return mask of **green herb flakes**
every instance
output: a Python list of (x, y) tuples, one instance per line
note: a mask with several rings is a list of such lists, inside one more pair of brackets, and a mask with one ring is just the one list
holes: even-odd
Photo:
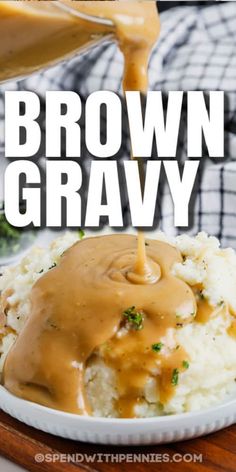
[(81, 241), (85, 236), (85, 232), (81, 229), (79, 229), (78, 232), (78, 236)]
[(131, 326), (133, 329), (137, 330), (141, 330), (143, 327), (143, 314), (140, 312), (136, 310), (135, 306), (132, 306), (124, 311), (123, 314), (123, 315), (126, 320)]
[(164, 345), (162, 342), (160, 342), (152, 344), (152, 350), (157, 353), (161, 351), (161, 350)]
[(57, 265), (55, 261), (49, 268), (48, 270), (50, 270), (56, 267), (56, 266)]
[(176, 368), (175, 368), (172, 373), (171, 383), (173, 386), (177, 386), (179, 381), (179, 370)]

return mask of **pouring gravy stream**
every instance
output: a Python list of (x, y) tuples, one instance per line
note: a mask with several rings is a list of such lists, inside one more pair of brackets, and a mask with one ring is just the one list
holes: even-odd
[[(51, 269), (34, 284), (31, 293), (31, 315), (8, 355), (4, 364), (3, 384), (13, 394), (49, 407), (78, 414), (91, 414), (91, 408), (85, 391), (84, 376), (86, 365), (97, 356), (102, 356), (106, 364), (116, 370), (118, 397), (116, 408), (120, 417), (135, 417), (134, 407), (142, 400), (143, 389), (149, 376), (156, 378), (161, 402), (165, 402), (174, 392), (172, 374), (174, 369), (181, 371), (186, 354), (183, 348), (178, 346), (167, 352), (155, 352), (151, 347), (161, 342), (167, 332), (178, 325), (178, 313), (184, 314), (184, 323), (189, 323), (196, 312), (196, 302), (192, 290), (183, 282), (170, 274), (173, 263), (181, 261), (181, 256), (177, 249), (163, 242), (149, 240), (145, 242), (142, 232), (137, 237), (129, 235), (115, 235), (84, 239), (66, 251), (57, 267)], [(124, 55), (124, 90), (137, 90), (145, 93), (147, 89), (147, 71), (149, 55), (159, 32), (159, 24), (155, 2), (77, 2), (79, 11), (111, 19), (115, 26), (109, 30), (115, 36)], [(32, 49), (25, 46), (7, 61), (7, 49), (12, 49), (11, 39), (7, 35), (5, 43), (5, 76), (23, 74), (35, 63), (34, 67), (40, 66), (57, 57), (61, 45), (64, 52), (78, 48), (92, 40), (94, 34), (107, 34), (108, 27), (87, 23), (83, 20), (67, 18), (61, 41), (54, 49), (43, 50), (42, 45)], [(34, 11), (33, 17), (26, 17), (13, 9), (11, 21), (29, 26), (29, 35), (34, 35), (34, 23), (40, 22), (45, 31), (58, 28), (64, 20), (60, 17), (45, 17)], [(23, 54), (26, 54), (25, 71), (23, 65)], [(7, 15), (7, 6), (1, 5), (0, 10), (4, 9)], [(132, 315), (137, 323), (132, 323)], [(73, 1), (73, 7), (78, 7)]]

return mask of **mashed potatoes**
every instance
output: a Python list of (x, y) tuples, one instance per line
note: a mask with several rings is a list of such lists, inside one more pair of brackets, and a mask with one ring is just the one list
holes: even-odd
[[(164, 349), (176, 349), (179, 345), (183, 346), (188, 355), (189, 361), (184, 372), (178, 374), (178, 382), (174, 389), (174, 395), (164, 404), (160, 403), (155, 376), (149, 378), (144, 388), (142, 401), (136, 405), (135, 410), (137, 416), (143, 417), (192, 411), (212, 406), (222, 401), (227, 395), (236, 393), (236, 339), (232, 327), (236, 312), (236, 253), (231, 249), (220, 249), (218, 240), (201, 232), (195, 239), (185, 235), (169, 240), (162, 233), (158, 233), (157, 238), (176, 246), (182, 252), (183, 262), (176, 264), (172, 270), (174, 275), (193, 287), (197, 298), (207, 300), (214, 309), (210, 317), (204, 322), (195, 319), (189, 324), (169, 329), (163, 342)], [(8, 352), (30, 315), (29, 295), (33, 284), (47, 271), (53, 266), (58, 263), (63, 252), (77, 240), (75, 233), (67, 233), (52, 243), (49, 249), (34, 248), (18, 265), (5, 269), (0, 281), (2, 293), (1, 302), (1, 315), (2, 319), (0, 371), (2, 371), (4, 361)], [(105, 364), (102, 347), (89, 359), (85, 374), (85, 381), (88, 398), (95, 416), (118, 416), (115, 406), (118, 394), (116, 386), (116, 372)], [(123, 335), (118, 332), (117, 336)]]

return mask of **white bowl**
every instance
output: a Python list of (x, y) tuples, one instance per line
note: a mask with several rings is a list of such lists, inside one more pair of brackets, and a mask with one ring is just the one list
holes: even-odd
[(26, 401), (14, 396), (3, 387), (0, 387), (0, 408), (13, 417), (33, 427), (52, 434), (65, 438), (85, 442), (110, 445), (145, 445), (166, 443), (180, 441), (196, 437), (214, 432), (230, 425), (236, 422), (236, 399), (230, 400), (215, 407), (197, 412), (180, 414), (176, 415), (143, 419), (120, 419), (85, 417), (50, 409), (34, 403)]

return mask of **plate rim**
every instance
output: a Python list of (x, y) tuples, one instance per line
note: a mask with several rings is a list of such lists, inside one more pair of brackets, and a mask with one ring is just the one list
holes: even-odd
[(44, 413), (47, 415), (56, 417), (63, 420), (80, 421), (91, 425), (93, 424), (106, 425), (113, 424), (125, 426), (144, 425), (148, 424), (163, 423), (163, 426), (173, 422), (180, 422), (186, 420), (194, 420), (202, 417), (206, 419), (208, 415), (210, 415), (217, 413), (224, 413), (224, 410), (236, 405), (236, 396), (213, 406), (212, 407), (194, 411), (167, 415), (142, 418), (125, 418), (105, 417), (85, 416), (54, 409), (45, 406), (28, 400), (23, 399), (14, 395), (5, 388), (4, 386), (0, 385), (0, 409), (2, 408), (2, 404), (5, 403), (6, 407), (12, 407), (14, 404), (20, 406), (27, 408), (28, 411), (33, 411), (36, 413)]

